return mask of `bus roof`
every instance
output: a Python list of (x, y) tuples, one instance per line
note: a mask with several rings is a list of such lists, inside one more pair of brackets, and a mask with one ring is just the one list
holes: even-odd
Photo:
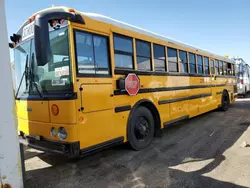
[(86, 16), (95, 20), (103, 22), (117, 26), (125, 29), (129, 30), (146, 35), (162, 40), (169, 42), (167, 43), (172, 43), (188, 48), (195, 50), (197, 50), (200, 52), (205, 53), (216, 58), (229, 62), (233, 63), (235, 62), (231, 59), (220, 56), (202, 49), (196, 48), (192, 46), (176, 40), (171, 39), (162, 35), (155, 33), (139, 27), (123, 22), (106, 16), (94, 13), (79, 12), (82, 14)]
[[(155, 33), (139, 27), (120, 21), (106, 16), (94, 13), (81, 12), (76, 10), (77, 13), (82, 14), (82, 16), (86, 16), (94, 20), (100, 21), (106, 23), (119, 27), (129, 30), (146, 35), (153, 37), (157, 39), (163, 40), (169, 43), (171, 43), (185, 47), (197, 51), (208, 54), (209, 55), (219, 59), (222, 60), (229, 62), (234, 63), (234, 60), (221, 56), (215, 54), (192, 46), (176, 40), (171, 39), (162, 35)], [(57, 10), (61, 10), (68, 11), (69, 9), (69, 7), (61, 6), (56, 6), (58, 7), (53, 7), (41, 10), (34, 14), (35, 15), (46, 11)], [(24, 25), (26, 23), (25, 21)]]

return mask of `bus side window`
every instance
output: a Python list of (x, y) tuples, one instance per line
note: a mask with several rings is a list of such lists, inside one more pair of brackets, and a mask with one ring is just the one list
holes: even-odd
[(219, 65), (220, 69), (219, 67), (220, 71), (219, 74), (222, 75), (223, 75), (223, 62), (221, 61), (219, 61)]
[(177, 56), (177, 49), (167, 47), (169, 48), (167, 48), (168, 60), (168, 68), (169, 72), (178, 72)]
[(154, 44), (153, 44), (154, 60), (154, 65), (155, 71), (166, 71), (166, 65), (165, 61), (166, 63), (165, 52), (165, 47), (160, 45)]
[(191, 53), (189, 53), (189, 61), (190, 69), (190, 73), (196, 73), (196, 59), (195, 56), (196, 58), (195, 54)]
[(136, 40), (136, 50), (137, 64), (138, 70), (147, 71), (148, 71), (152, 70), (151, 61), (151, 46), (149, 42), (138, 40)]
[(231, 63), (227, 63), (227, 75), (232, 75), (232, 64)]
[(223, 67), (224, 73), (222, 74), (227, 75), (227, 62), (223, 62)]
[(198, 70), (198, 74), (203, 74), (204, 70), (203, 72), (203, 60), (202, 56), (198, 55), (197, 56), (197, 60)]
[(133, 63), (133, 42), (132, 38), (123, 36), (122, 35), (114, 34), (114, 38), (113, 36), (114, 42), (114, 52), (115, 64), (115, 68), (128, 69), (132, 69), (134, 68)]
[(77, 72), (78, 74), (105, 75), (110, 75), (110, 69), (108, 47), (108, 38), (104, 36), (96, 35), (91, 33), (80, 31), (76, 31), (75, 34), (76, 52)]
[(209, 64), (209, 60), (208, 57), (204, 57), (204, 73), (206, 74), (210, 74)]
[(188, 73), (188, 67), (187, 52), (185, 51), (179, 50), (179, 58), (180, 72)]
[(215, 72), (216, 70), (216, 75), (219, 75), (220, 73), (219, 61), (217, 60), (215, 60), (215, 70), (216, 68)]
[(214, 60), (211, 60), (210, 58), (210, 64), (211, 70), (211, 74), (215, 74), (215, 71)]

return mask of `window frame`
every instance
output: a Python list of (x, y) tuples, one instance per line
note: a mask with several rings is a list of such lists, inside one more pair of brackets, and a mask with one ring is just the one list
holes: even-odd
[[(125, 70), (135, 70), (135, 66), (134, 55), (135, 55), (134, 42), (133, 37), (131, 37), (121, 34), (117, 33), (113, 33), (113, 41), (114, 57), (114, 69)], [(114, 37), (117, 36), (121, 38), (127, 39), (131, 39), (132, 43), (132, 53), (118, 50), (115, 50), (115, 42)], [(115, 54), (127, 55), (132, 57), (132, 68), (126, 68), (116, 67), (115, 60)]]
[[(111, 58), (110, 41), (110, 37), (107, 35), (100, 34), (92, 32), (90, 32), (85, 30), (75, 29), (74, 27), (73, 31), (74, 43), (74, 51), (75, 59), (76, 71), (76, 77), (99, 77), (108, 78), (112, 77), (112, 69)], [(109, 74), (97, 74), (79, 73), (78, 70), (78, 62), (77, 55), (76, 38), (76, 32), (78, 32), (90, 34), (92, 35), (92, 39), (93, 41), (93, 36), (97, 36), (104, 37), (107, 39), (107, 50), (108, 60)], [(93, 46), (93, 53), (94, 51), (94, 44)]]
[[(135, 39), (135, 49), (136, 47), (135, 53), (136, 63), (137, 71), (147, 72), (151, 71), (151, 72), (153, 71), (152, 58), (153, 58), (152, 55), (151, 42), (150, 42), (143, 40), (139, 39)], [(137, 41), (143, 42), (144, 43), (148, 43), (149, 45), (150, 52), (150, 56), (149, 57), (138, 55), (137, 54), (137, 48), (136, 44), (137, 46)], [(149, 58), (150, 62), (150, 70), (144, 70), (138, 69), (138, 64), (137, 57), (145, 58)]]
[[(166, 47), (162, 45), (154, 43), (150, 43), (152, 44), (151, 55), (152, 54), (152, 58), (154, 62), (154, 68), (153, 66), (151, 67), (153, 71), (154, 70), (156, 72), (166, 72), (167, 71), (167, 67), (166, 62), (167, 62), (166, 51)], [(155, 58), (155, 54), (154, 45), (163, 47), (164, 51), (164, 55), (165, 59), (164, 60), (156, 58)], [(160, 60), (160, 61), (164, 61), (165, 70), (163, 71), (155, 70), (155, 59)], [(153, 52), (153, 55), (152, 53)], [(152, 62), (151, 63), (152, 65)]]
[[(178, 63), (179, 65), (178, 60), (178, 49), (176, 48), (170, 47), (166, 47), (167, 49), (166, 48), (167, 56), (167, 62), (168, 70), (166, 70), (170, 73), (179, 73), (179, 67)], [(172, 49), (176, 50), (176, 62), (177, 70), (175, 71), (170, 71), (169, 68), (169, 57), (168, 49)], [(172, 61), (170, 61), (171, 63), (175, 63)]]

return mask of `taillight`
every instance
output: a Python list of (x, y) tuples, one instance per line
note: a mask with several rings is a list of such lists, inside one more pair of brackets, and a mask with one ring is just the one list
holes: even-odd
[(243, 79), (241, 79), (240, 82), (242, 84), (244, 84)]

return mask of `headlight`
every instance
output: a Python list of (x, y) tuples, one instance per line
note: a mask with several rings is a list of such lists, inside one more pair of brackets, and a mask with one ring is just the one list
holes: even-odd
[(56, 137), (57, 133), (56, 128), (54, 127), (52, 127), (50, 131), (50, 135), (53, 137)]
[(58, 130), (58, 137), (63, 140), (65, 140), (67, 137), (67, 133), (64, 127), (60, 127)]

